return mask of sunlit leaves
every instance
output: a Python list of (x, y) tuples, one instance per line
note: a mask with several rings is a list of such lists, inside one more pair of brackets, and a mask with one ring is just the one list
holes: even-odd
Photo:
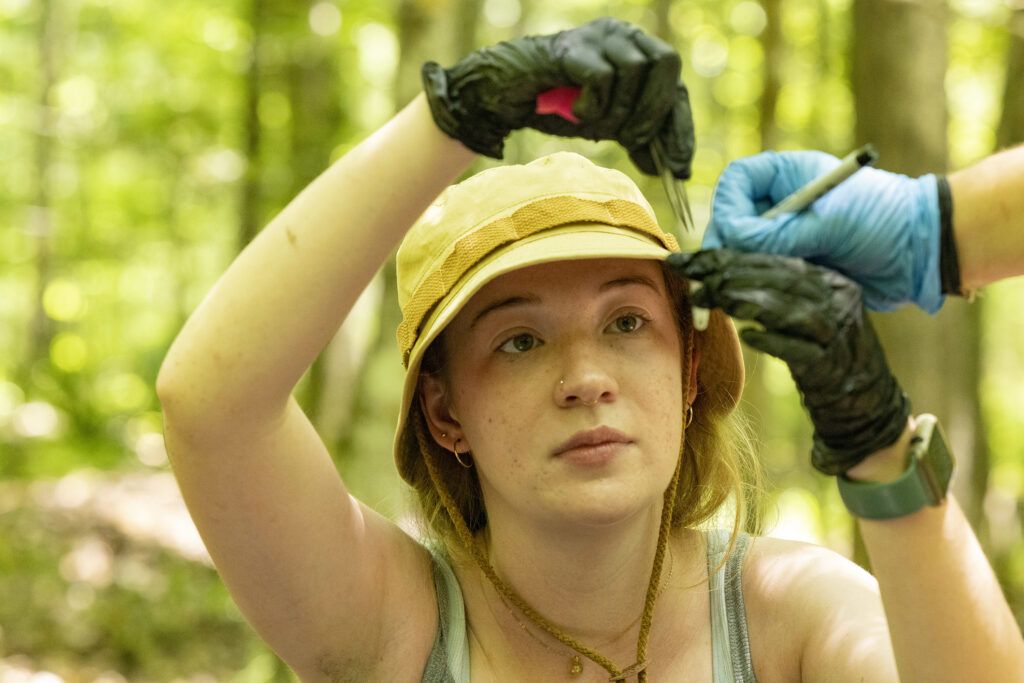
[(74, 282), (67, 280), (54, 280), (47, 286), (43, 296), (43, 305), (46, 312), (52, 319), (60, 321), (71, 321), (80, 318), (86, 311), (85, 301), (80, 288)]
[(268, 129), (277, 129), (285, 127), (292, 119), (291, 105), (286, 95), (278, 90), (271, 90), (260, 94), (258, 105), (258, 116), (260, 125)]
[(1024, 496), (1024, 429), (1024, 381), (1024, 346), (1017, 342), (1024, 337), (1024, 320), (1020, 314), (1020, 302), (1024, 295), (1024, 283), (1017, 281), (1005, 282), (993, 287), (986, 295), (985, 317), (983, 321), (984, 369), (981, 396), (986, 416), (986, 434), (988, 441), (992, 475), (988, 484), (995, 495), (1001, 494), (1017, 500)]
[(508, 28), (513, 26), (520, 20), (522, 12), (522, 7), (519, 0), (485, 0), (483, 8), (483, 15), (485, 20), (493, 26), (501, 28)]
[(243, 24), (242, 19), (224, 14), (214, 14), (205, 19), (202, 25), (202, 39), (209, 47), (221, 52), (230, 52), (242, 46)]
[(56, 97), (56, 104), (64, 114), (73, 117), (81, 117), (89, 114), (97, 104), (98, 98), (97, 85), (93, 79), (85, 75), (79, 75), (70, 78), (58, 84), (54, 92)]
[(778, 518), (774, 522), (772, 535), (777, 537), (814, 543), (821, 543), (823, 539), (819, 522), (821, 518), (820, 501), (804, 487), (791, 487), (778, 492), (775, 498), (775, 511)]
[(18, 436), (30, 439), (47, 438), (54, 438), (60, 435), (63, 424), (62, 415), (55, 406), (44, 401), (31, 401), (17, 406), (12, 412), (10, 420), (14, 433)]
[(375, 22), (369, 22), (359, 28), (356, 35), (359, 55), (359, 69), (364, 78), (368, 81), (379, 85), (388, 84), (393, 79), (398, 62), (399, 54), (399, 48), (396, 37), (391, 29), (383, 24)]
[(978, 160), (994, 148), (996, 129), (1001, 111), (1002, 79), (1016, 76), (1005, 74), (1006, 33), (1004, 27), (1005, 3), (955, 3), (961, 10), (975, 15), (968, 18), (955, 16), (949, 27), (950, 66), (946, 78), (947, 96), (950, 104), (949, 139), (951, 161), (956, 168)]
[(315, 33), (322, 36), (333, 36), (339, 31), (342, 25), (342, 13), (334, 3), (325, 1), (321, 1), (316, 3), (310, 7), (308, 18), (310, 29)]
[(130, 413), (138, 411), (149, 406), (152, 398), (152, 389), (150, 384), (134, 373), (123, 371), (115, 371), (102, 374), (96, 378), (91, 398), (99, 410), (112, 414), (121, 413)]
[(729, 54), (729, 48), (727, 39), (719, 30), (711, 26), (706, 26), (694, 35), (692, 41), (692, 46), (689, 51), (691, 64), (695, 72), (699, 75), (706, 78), (712, 78), (719, 75), (726, 68)]
[(53, 338), (50, 345), (50, 360), (55, 367), (66, 373), (73, 373), (82, 370), (86, 365), (89, 353), (87, 343), (80, 335), (72, 333), (60, 333)]
[[(43, 293), (42, 310), (57, 325), (44, 357), (57, 373), (84, 374), (92, 382), (108, 357), (127, 368), (168, 343), (182, 317), (199, 300), (232, 255), (235, 192), (251, 163), (242, 152), (241, 109), (242, 76), (251, 56), (253, 36), (248, 3), (127, 3), (86, 0), (62, 27), (74, 51), (58, 49), (57, 78), (49, 100), (56, 122), (56, 150), (46, 170), (50, 185), (52, 248), (59, 265)], [(290, 91), (288, 66), (326, 49), (348, 62), (337, 74), (345, 101), (337, 103), (351, 124), (323, 143), (324, 159), (335, 156), (391, 114), (401, 50), (393, 8), (375, 3), (343, 3), (322, 0), (294, 9), (269, 3), (261, 56), (266, 70), (256, 112), (265, 137), (261, 160), (269, 214), (278, 210), (292, 188), (294, 131), (299, 115)], [(698, 146), (690, 195), (697, 218), (706, 219), (714, 180), (728, 160), (760, 149), (759, 108), (763, 88), (765, 11), (755, 0), (672, 2), (668, 17), (681, 49), (698, 125)], [(20, 56), (0, 62), (0, 109), (0, 323), (0, 344), (8, 368), (17, 362), (33, 312), (35, 239), (41, 210), (32, 208), (38, 76), (34, 27), (39, 6), (25, 0), (0, 0), (2, 54)], [(786, 0), (783, 4), (783, 84), (775, 113), (786, 147), (819, 147), (841, 154), (851, 142), (853, 116), (846, 66), (849, 1)], [(970, 161), (991, 148), (998, 113), (1005, 5), (978, 0), (956, 0), (950, 31), (950, 130), (954, 162)], [(517, 0), (486, 0), (482, 5), (480, 36), (505, 37), (514, 26), (529, 31), (565, 27), (603, 12), (624, 16), (651, 28), (650, 2), (525, 4)], [(574, 143), (522, 136), (522, 157)], [(630, 168), (621, 152), (579, 142), (600, 159)], [(664, 203), (654, 183), (651, 198), (663, 214)], [(148, 384), (152, 367), (131, 370)]]

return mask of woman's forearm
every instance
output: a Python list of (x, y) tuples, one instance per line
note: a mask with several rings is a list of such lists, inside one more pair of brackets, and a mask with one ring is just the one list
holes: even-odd
[(860, 528), (881, 592), (901, 680), (905, 683), (925, 682), (1006, 681), (1024, 681), (1024, 640), (992, 570), (970, 526), (954, 498), (950, 497), (941, 507), (928, 507), (902, 518), (883, 521), (860, 520)]
[(972, 290), (1000, 279), (1024, 274), (1024, 146), (1019, 146), (984, 159), (979, 163), (950, 175), (949, 180), (953, 198), (953, 223), (961, 274), (962, 287), (966, 290)]
[[(873, 572), (878, 581), (901, 680), (905, 683), (1024, 680), (1024, 641), (990, 565), (959, 505), (951, 495), (940, 507), (926, 507), (913, 514), (890, 520), (858, 520)], [(896, 443), (874, 454), (847, 472), (847, 476), (866, 481), (890, 481), (904, 473), (914, 425), (913, 419)]]
[(474, 159), (474, 154), (436, 129), (424, 98), (420, 96), (388, 123), (330, 167), (298, 195), (238, 256), (188, 321), (168, 353), (157, 382), (165, 411), (198, 420), (264, 419), (282, 410), (294, 385), (334, 334), (362, 291), (420, 213)]

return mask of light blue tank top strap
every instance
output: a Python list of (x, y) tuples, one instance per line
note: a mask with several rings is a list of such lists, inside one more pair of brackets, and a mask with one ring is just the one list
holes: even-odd
[(742, 590), (742, 564), (749, 542), (749, 536), (742, 533), (738, 535), (733, 551), (724, 565), (720, 566), (724, 554), (728, 548), (730, 533), (723, 529), (714, 529), (707, 532), (707, 560), (710, 583), (713, 677), (714, 683), (756, 683), (750, 655), (749, 639)]
[[(726, 530), (713, 530), (706, 533), (708, 549), (708, 568), (710, 580), (713, 675), (713, 683), (756, 683), (751, 662), (745, 611), (743, 602), (741, 576), (742, 563), (750, 538), (743, 533), (738, 536), (733, 552), (722, 567), (718, 566), (728, 546), (729, 534)], [(470, 666), (464, 603), (460, 586), (443, 551), (433, 547), (428, 547), (433, 558), (433, 575), (438, 605), (439, 624), (434, 644), (422, 676), (422, 683), (470, 683)]]
[(422, 676), (422, 683), (470, 683), (470, 663), (464, 602), (460, 586), (443, 550), (432, 545), (427, 545), (433, 559), (433, 577), (438, 606), (438, 629), (435, 637), (435, 641)]

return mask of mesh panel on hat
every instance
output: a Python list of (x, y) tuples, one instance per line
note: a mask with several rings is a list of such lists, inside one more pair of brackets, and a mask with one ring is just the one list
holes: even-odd
[(670, 250), (678, 250), (674, 237), (662, 231), (652, 216), (641, 206), (631, 201), (621, 200), (598, 201), (570, 196), (557, 196), (540, 199), (521, 208), (510, 215), (496, 220), (466, 234), (458, 240), (442, 264), (424, 277), (403, 308), (403, 319), (396, 332), (404, 366), (408, 366), (410, 352), (419, 334), (421, 324), (431, 311), (451, 290), (467, 271), (496, 249), (546, 229), (568, 224), (591, 222), (633, 229), (649, 235)]

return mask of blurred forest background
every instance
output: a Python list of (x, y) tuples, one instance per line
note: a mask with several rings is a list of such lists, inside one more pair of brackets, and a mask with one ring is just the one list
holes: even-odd
[[(698, 225), (704, 226), (715, 179), (729, 160), (768, 148), (821, 149), (840, 155), (868, 140), (879, 146), (882, 168), (913, 174), (962, 168), (999, 148), (1024, 141), (1024, 1), (1015, 0), (624, 0), (609, 3), (584, 0), (224, 0), (0, 0), (0, 682), (288, 681), (294, 678), (245, 625), (211, 567), (177, 494), (163, 446), (154, 377), (174, 334), (237, 252), (305, 184), (417, 93), (419, 65), (428, 58), (446, 64), (477, 46), (520, 35), (560, 30), (606, 14), (635, 22), (679, 47), (694, 108), (698, 143), (690, 195)], [(972, 305), (953, 301), (934, 319), (912, 311), (876, 316), (893, 363), (918, 410), (938, 413), (943, 419), (961, 463), (956, 486), (1019, 617), (1024, 619), (1024, 314), (1024, 282), (994, 284)], [(391, 271), (387, 267), (296, 391), (354, 493), (386, 514), (400, 516), (407, 497), (393, 472), (390, 451), (401, 369), (394, 341), (397, 313)], [(752, 355), (745, 408), (758, 430), (771, 487), (765, 522), (771, 534), (817, 541), (859, 558), (852, 526), (830, 481), (810, 469), (808, 425), (784, 365)], [(516, 134), (507, 148), (509, 161), (523, 161), (556, 149), (574, 149), (639, 177), (616, 146), (547, 138), (527, 132)], [(641, 178), (666, 225), (672, 216), (657, 180)]]

